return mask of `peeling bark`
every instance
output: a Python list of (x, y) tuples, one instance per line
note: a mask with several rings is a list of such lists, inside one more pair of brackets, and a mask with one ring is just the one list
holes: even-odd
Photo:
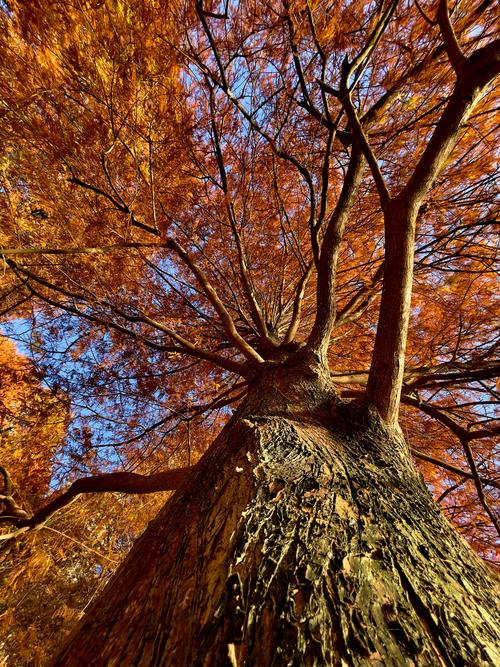
[(325, 375), (305, 369), (285, 367), (263, 373), (255, 382), (247, 400), (194, 471), (191, 479), (177, 492), (142, 536), (99, 599), (95, 602), (53, 665), (68, 667), (86, 665), (253, 666), (282, 665), (500, 665), (498, 614), (495, 610), (493, 576), (447, 522), (426, 489), (403, 440), (388, 431), (366, 406), (339, 402)]

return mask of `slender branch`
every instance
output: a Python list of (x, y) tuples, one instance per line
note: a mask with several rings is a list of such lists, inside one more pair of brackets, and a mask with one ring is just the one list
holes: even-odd
[(166, 247), (165, 244), (157, 243), (123, 242), (125, 243), (120, 243), (101, 246), (56, 248), (44, 247), (24, 248), (0, 248), (0, 256), (27, 256), (35, 254), (52, 255), (90, 254), (100, 254), (124, 249), (153, 248), (161, 249)]
[[(120, 561), (115, 560), (104, 554), (96, 550), (82, 542), (61, 531), (49, 526), (43, 525), (43, 529), (54, 533), (61, 536), (78, 545), (82, 547), (86, 550), (97, 555), (100, 558), (102, 558), (114, 564), (118, 564)], [(1, 540), (3, 536), (0, 535)]]
[(131, 224), (155, 236), (159, 236), (158, 230), (138, 220), (125, 202), (120, 198), (119, 200), (97, 186), (88, 183), (73, 175), (68, 181), (88, 190), (92, 191), (96, 194), (104, 197), (110, 201), (118, 211), (130, 216)]
[(234, 323), (228, 311), (222, 302), (216, 291), (205, 274), (195, 263), (187, 252), (175, 240), (171, 239), (167, 242), (167, 247), (175, 252), (182, 259), (192, 272), (198, 281), (204, 292), (219, 316), (221, 320), (227, 335), (238, 350), (252, 363), (262, 363), (264, 360), (240, 335), (237, 331)]
[(276, 156), (291, 163), (300, 173), (307, 185), (309, 191), (310, 207), (309, 225), (312, 233), (316, 217), (316, 201), (314, 183), (310, 172), (299, 160), (279, 146), (277, 142), (256, 120), (254, 114), (249, 112), (231, 90), (219, 52), (213, 35), (203, 14), (203, 5), (202, 0), (197, 0), (196, 7), (204, 31), (209, 43), (211, 51), (215, 59), (219, 72), (220, 78), (216, 77), (204, 63), (198, 54), (191, 54), (190, 58), (200, 69), (203, 74), (211, 80), (213, 84), (222, 90), (233, 105), (246, 120), (249, 124), (268, 144)]
[(222, 189), (226, 198), (226, 209), (231, 228), (236, 242), (240, 272), (240, 276), (254, 322), (260, 334), (269, 346), (273, 343), (269, 337), (265, 319), (256, 294), (250, 274), (245, 250), (242, 238), (237, 226), (234, 205), (230, 198), (228, 182), (224, 159), (215, 116), (214, 94), (212, 86), (207, 79), (207, 83), (209, 90), (209, 97), (211, 121), (212, 132), (218, 168), (222, 183)]
[(384, 263), (382, 262), (369, 282), (356, 292), (342, 309), (338, 313), (335, 322), (335, 329), (347, 323), (353, 322), (359, 318), (371, 304), (380, 291), (380, 285), (384, 271)]
[(415, 4), (419, 12), (424, 19), (429, 25), (433, 26), (437, 25), (437, 21), (430, 18), (424, 10), (419, 2), (419, 0), (415, 0)]
[(284, 338), (284, 343), (286, 344), (290, 343), (295, 339), (301, 320), (302, 308), (303, 300), (307, 284), (312, 273), (315, 262), (311, 261), (296, 287), (296, 292), (294, 300), (291, 320), (287, 331)]
[[(435, 457), (431, 456), (413, 448), (410, 448), (412, 455), (421, 460), (431, 463), (463, 478), (472, 480), (473, 476), (472, 472), (468, 472), (464, 470)], [(487, 486), (491, 486), (500, 490), (500, 483), (496, 480), (481, 476), (480, 479), (481, 483)]]
[(485, 497), (481, 479), (477, 470), (470, 445), (469, 444), (468, 431), (452, 420), (449, 416), (444, 414), (437, 408), (428, 404), (417, 401), (407, 396), (402, 396), (402, 402), (403, 402), (418, 408), (433, 417), (448, 428), (459, 440), (464, 450), (471, 473), (470, 477), (474, 482), (479, 500), (481, 504), (491, 520), (500, 536), (500, 524), (489, 506)]
[(370, 145), (351, 99), (351, 95), (347, 88), (347, 80), (343, 75), (343, 84), (341, 87), (341, 94), (340, 98), (349, 120), (349, 123), (355, 138), (362, 150), (365, 158), (370, 168), (379, 196), (381, 204), (383, 210), (386, 210), (391, 198), (376, 157)]
[(310, 99), (300, 58), (292, 19), (290, 11), (290, 4), (288, 0), (284, 0), (285, 18), (287, 24), (290, 46), (295, 69), (302, 94), (307, 105), (311, 105)]
[(467, 439), (462, 439), (460, 440), (466, 456), (472, 475), (477, 494), (480, 502), (496, 529), (499, 536), (500, 536), (500, 523), (498, 519), (492, 511), (486, 499), (483, 488), (482, 481), (477, 470), (471, 448)]
[(349, 78), (354, 75), (352, 81), (347, 81), (349, 90), (353, 90), (367, 65), (370, 57), (384, 33), (393, 15), (399, 0), (392, 0), (385, 8), (365, 44), (361, 50), (350, 64), (348, 76)]
[[(27, 285), (31, 292), (38, 298), (52, 306), (66, 311), (74, 315), (113, 329), (127, 336), (141, 341), (147, 346), (160, 351), (182, 353), (213, 363), (232, 372), (245, 376), (247, 372), (243, 364), (220, 356), (214, 353), (200, 348), (185, 338), (156, 320), (145, 315), (130, 315), (108, 302), (100, 302), (104, 306), (109, 308), (115, 313), (127, 321), (147, 324), (164, 333), (180, 344), (178, 346), (166, 345), (149, 340), (140, 334), (117, 323), (80, 310), (68, 304), (57, 302), (36, 290), (32, 285)], [(91, 305), (91, 299), (82, 294), (77, 294), (55, 285), (19, 266), (13, 260), (7, 259), (7, 264), (32, 280), (43, 286), (77, 302), (79, 301)], [(98, 304), (100, 300), (94, 297)]]

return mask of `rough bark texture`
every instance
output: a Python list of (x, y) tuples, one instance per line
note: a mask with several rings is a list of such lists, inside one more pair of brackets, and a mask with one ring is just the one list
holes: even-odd
[(500, 665), (494, 582), (489, 571), (451, 528), (433, 502), (413, 464), (404, 442), (386, 432), (366, 407), (340, 404), (325, 377), (297, 366), (266, 372), (256, 383), (247, 400), (195, 470), (184, 490), (179, 490), (145, 532), (101, 596), (93, 605), (54, 664), (66, 667), (86, 665), (253, 666), (282, 665)]

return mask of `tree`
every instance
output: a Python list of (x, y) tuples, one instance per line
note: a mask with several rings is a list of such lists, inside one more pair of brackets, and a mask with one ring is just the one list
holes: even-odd
[[(430, 482), (462, 523), (490, 524), (474, 537), (483, 554), (491, 556), (490, 530), (498, 530), (493, 452), (496, 357), (493, 312), (494, 122), (493, 82), (500, 71), (500, 42), (494, 36), (494, 10), (486, 3), (469, 2), (450, 12), (447, 3), (361, 2), (180, 3), (170, 8), (132, 1), (24, 6), (13, 2), (3, 10), (3, 200), (6, 315), (29, 314), (36, 334), (33, 350), (47, 378), (81, 407), (61, 456), (80, 457), (89, 473), (28, 518), (8, 516), (16, 536), (42, 525), (59, 509), (81, 493), (176, 491), (89, 610), (55, 664), (230, 665), (305, 664), (493, 664), (499, 660), (497, 619), (491, 604), (492, 573), (446, 521), (417, 472), (401, 427), (408, 429), (416, 457), (445, 471)], [(205, 450), (208, 435), (226, 420), (221, 433), (196, 464), (192, 440)], [(476, 491), (477, 502), (459, 513), (464, 481)], [(160, 451), (163, 470), (150, 470), (154, 452)], [(202, 435), (201, 415), (213, 415)]]

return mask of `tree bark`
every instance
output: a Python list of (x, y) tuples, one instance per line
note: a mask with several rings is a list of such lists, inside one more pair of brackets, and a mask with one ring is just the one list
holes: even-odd
[(53, 665), (64, 666), (167, 666), (370, 665), (500, 665), (499, 638), (494, 576), (449, 525), (427, 491), (403, 440), (386, 430), (374, 412), (361, 404), (339, 402), (326, 374), (292, 364), (264, 371), (254, 382), (247, 399), (185, 483), (146, 530), (98, 600), (92, 606)]

